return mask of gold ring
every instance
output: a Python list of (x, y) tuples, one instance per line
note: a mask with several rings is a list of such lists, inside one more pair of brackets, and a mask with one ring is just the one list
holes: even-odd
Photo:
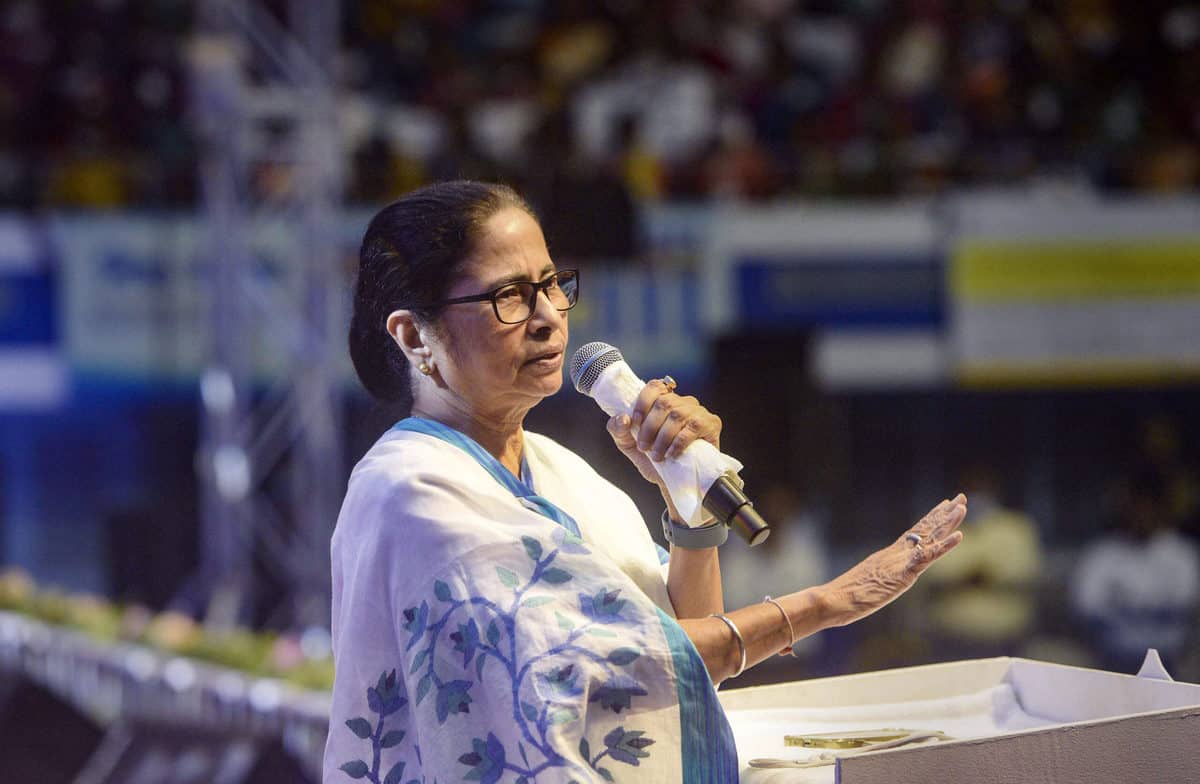
[(673, 392), (677, 386), (677, 382), (669, 375), (665, 375), (661, 380), (667, 387), (669, 392)]

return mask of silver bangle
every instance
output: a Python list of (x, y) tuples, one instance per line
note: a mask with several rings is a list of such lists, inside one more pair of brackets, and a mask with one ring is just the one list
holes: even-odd
[(774, 605), (781, 613), (788, 629), (789, 639), (788, 645), (789, 649), (795, 644), (795, 635), (793, 626), (789, 616), (780, 603), (769, 595), (765, 595), (763, 601)]
[(709, 616), (711, 617), (718, 618), (727, 625), (733, 634), (739, 648), (740, 654), (740, 663), (738, 669), (730, 677), (735, 678), (741, 675), (745, 668), (747, 663), (747, 651), (745, 643), (740, 631), (734, 622), (724, 614), (716, 613)]

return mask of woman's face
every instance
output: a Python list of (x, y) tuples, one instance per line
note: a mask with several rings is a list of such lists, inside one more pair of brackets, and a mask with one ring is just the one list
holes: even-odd
[[(497, 318), (490, 301), (448, 305), (440, 317), (439, 342), (435, 355), (436, 366), (447, 386), (470, 406), (476, 415), (504, 418), (522, 415), (540, 400), (558, 391), (562, 383), (562, 369), (568, 337), (567, 312), (559, 312), (548, 300), (544, 292), (539, 292), (535, 311), (529, 320), (518, 324), (502, 324)], [(504, 208), (489, 219), (460, 277), (452, 284), (446, 295), (447, 299), (487, 292), (514, 281), (542, 281), (555, 271), (539, 224), (520, 208)]]

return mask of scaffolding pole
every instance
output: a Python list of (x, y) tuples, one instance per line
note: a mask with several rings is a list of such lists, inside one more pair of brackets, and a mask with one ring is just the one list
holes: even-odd
[[(281, 20), (255, 0), (204, 0), (197, 5), (196, 35), (190, 50), (195, 127), (201, 144), (201, 180), (210, 332), (209, 362), (201, 380), (202, 435), (196, 463), (202, 487), (201, 564), (188, 589), (214, 627), (259, 621), (275, 627), (329, 625), (329, 543), (343, 483), (340, 368), (344, 352), (344, 318), (336, 293), (346, 289), (337, 236), (345, 162), (336, 124), (334, 70), (339, 41), (339, 4), (293, 0)], [(284, 297), (264, 286), (263, 242), (298, 284)], [(273, 589), (282, 597), (275, 603), (267, 598)]]

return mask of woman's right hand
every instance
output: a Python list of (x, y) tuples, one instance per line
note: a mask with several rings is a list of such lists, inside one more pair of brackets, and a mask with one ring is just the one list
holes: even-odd
[(829, 625), (842, 626), (863, 618), (886, 605), (905, 592), (932, 563), (955, 547), (962, 539), (963, 534), (958, 529), (967, 512), (967, 499), (962, 493), (955, 498), (941, 502), (889, 546), (874, 553), (822, 587), (822, 602)]
[(721, 419), (707, 409), (694, 397), (676, 394), (673, 381), (669, 384), (660, 379), (651, 379), (643, 388), (635, 402), (632, 415), (615, 415), (608, 420), (607, 429), (618, 449), (635, 465), (646, 480), (659, 486), (667, 497), (666, 487), (652, 461), (676, 458), (697, 439), (707, 441), (719, 449), (719, 440), (722, 427)]

